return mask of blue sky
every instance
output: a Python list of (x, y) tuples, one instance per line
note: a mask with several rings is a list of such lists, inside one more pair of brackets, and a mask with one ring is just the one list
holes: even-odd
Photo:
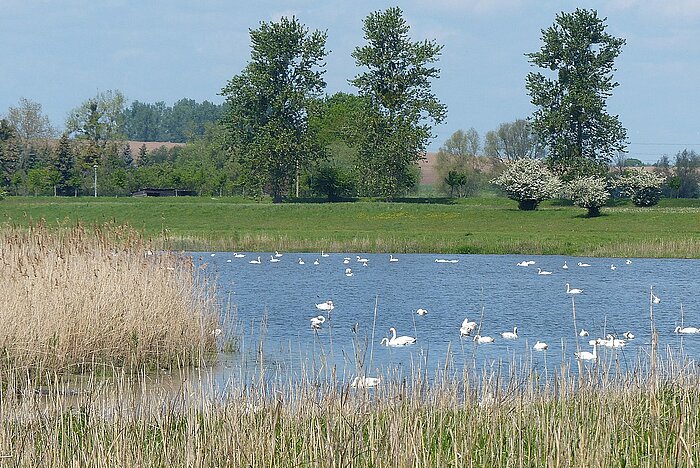
[[(205, 0), (134, 1), (124, 0), (0, 0), (0, 40), (4, 60), (0, 74), (0, 116), (24, 97), (40, 103), (54, 125), (61, 128), (69, 111), (100, 91), (119, 90), (131, 101), (175, 103), (180, 98), (221, 102), (220, 90), (249, 60), (249, 30), (260, 23), (294, 15), (311, 29), (328, 30), (327, 92), (354, 91), (347, 81), (359, 72), (350, 55), (354, 47), (363, 44), (362, 20), (368, 13), (398, 4), (381, 1), (291, 0), (286, 2)], [(533, 110), (524, 86), (525, 75), (532, 69), (523, 54), (539, 50), (541, 30), (551, 25), (557, 13), (582, 8), (596, 9), (601, 17), (607, 17), (608, 32), (628, 41), (616, 63), (619, 86), (608, 102), (610, 113), (618, 114), (628, 131), (630, 156), (654, 163), (663, 153), (671, 156), (685, 148), (700, 150), (700, 0), (621, 0), (568, 2), (545, 0), (411, 0), (400, 3), (414, 39), (435, 39), (445, 47), (440, 61), (441, 78), (434, 83), (434, 91), (448, 107), (448, 121), (434, 129), (437, 136), (430, 146), (435, 151), (455, 130), (473, 127), (482, 136), (502, 123), (529, 116)]]

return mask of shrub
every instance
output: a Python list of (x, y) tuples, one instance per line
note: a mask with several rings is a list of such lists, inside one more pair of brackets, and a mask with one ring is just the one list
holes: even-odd
[(585, 177), (580, 177), (573, 180), (568, 183), (565, 188), (565, 196), (570, 199), (577, 206), (588, 209), (588, 217), (596, 217), (600, 215), (600, 208), (604, 206), (610, 196), (607, 186), (607, 182), (604, 178), (595, 176), (589, 176)]
[(619, 186), (625, 195), (630, 197), (634, 205), (641, 207), (647, 207), (655, 205), (659, 202), (662, 192), (661, 188), (665, 180), (664, 176), (657, 173), (640, 170), (627, 170), (618, 180)]
[(509, 198), (519, 202), (519, 210), (534, 210), (541, 201), (554, 197), (561, 190), (561, 181), (539, 160), (526, 158), (522, 158), (511, 162), (506, 163), (506, 167), (502, 174), (490, 182), (503, 188)]

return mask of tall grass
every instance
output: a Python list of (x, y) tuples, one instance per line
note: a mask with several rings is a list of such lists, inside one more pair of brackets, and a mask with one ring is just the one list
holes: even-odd
[(0, 369), (21, 369), (66, 372), (80, 372), (98, 366), (133, 368), (166, 367), (196, 362), (215, 347), (213, 332), (219, 319), (214, 292), (188, 259), (174, 254), (152, 251), (135, 231), (127, 227), (108, 225), (88, 230), (79, 224), (71, 228), (49, 230), (41, 224), (22, 229), (5, 226), (0, 232), (0, 277), (3, 283), (0, 294)]
[(199, 374), (190, 372), (174, 390), (150, 384), (149, 391), (137, 391), (123, 375), (110, 377), (108, 386), (94, 382), (78, 387), (73, 397), (59, 391), (44, 395), (16, 392), (16, 382), (9, 382), (1, 397), (0, 454), (13, 464), (41, 466), (315, 466), (692, 466), (700, 462), (699, 376), (695, 364), (679, 365), (670, 362), (651, 375), (646, 365), (625, 375), (607, 371), (606, 365), (584, 369), (581, 379), (564, 368), (544, 378), (532, 369), (503, 377), (495, 371), (482, 372), (444, 373), (428, 382), (418, 370), (407, 380), (386, 379), (376, 389), (354, 389), (346, 385), (310, 379), (276, 383), (231, 381), (223, 394)]

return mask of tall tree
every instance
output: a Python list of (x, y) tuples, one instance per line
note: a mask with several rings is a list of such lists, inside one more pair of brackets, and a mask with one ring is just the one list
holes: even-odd
[(250, 31), (251, 41), (251, 60), (242, 72), (231, 79), (222, 91), (230, 107), (223, 120), (230, 137), (232, 145), (240, 155), (245, 183), (257, 193), (268, 192), (275, 202), (280, 202), (300, 170), (312, 161), (321, 158), (324, 153), (314, 136), (313, 130), (309, 125), (309, 107), (313, 99), (319, 97), (326, 83), (322, 80), (327, 33), (319, 31), (311, 32), (295, 18), (282, 17), (279, 22), (261, 23), (258, 29)]
[(537, 52), (526, 54), (531, 64), (554, 73), (552, 78), (537, 72), (528, 73), (526, 80), (526, 87), (531, 97), (531, 102), (537, 107), (532, 118), (533, 131), (547, 148), (549, 166), (556, 172), (568, 178), (597, 169), (606, 170), (611, 158), (619, 151), (624, 151), (626, 144), (626, 131), (618, 116), (607, 114), (606, 101), (618, 83), (613, 80), (614, 62), (626, 40), (607, 34), (605, 20), (600, 18), (595, 10), (577, 9), (573, 12), (557, 14), (554, 25), (542, 31), (542, 48)]
[(10, 107), (8, 110), (8, 120), (15, 130), (15, 135), (23, 146), (29, 145), (33, 140), (40, 139), (44, 140), (53, 138), (55, 131), (51, 125), (48, 116), (43, 114), (41, 104), (22, 97), (17, 107)]
[(67, 134), (65, 132), (59, 140), (57, 145), (54, 150), (52, 162), (54, 168), (58, 171), (59, 177), (57, 183), (57, 188), (56, 192), (60, 191), (67, 194), (72, 194), (77, 184), (77, 176), (75, 172), (75, 160), (72, 146)]
[(433, 137), (431, 123), (437, 124), (443, 121), (446, 115), (446, 108), (431, 91), (431, 80), (439, 78), (439, 69), (431, 65), (438, 60), (443, 47), (434, 41), (410, 41), (409, 28), (399, 7), (391, 7), (386, 10), (372, 13), (365, 18), (363, 28), (366, 45), (356, 48), (352, 54), (358, 66), (368, 69), (350, 81), (359, 90), (359, 95), (365, 99), (365, 115), (359, 123), (356, 142), (359, 155), (358, 164), (360, 187), (362, 194), (394, 197), (404, 193), (416, 184), (415, 169), (418, 161), (424, 158), (428, 142)]
[(536, 158), (542, 157), (543, 153), (543, 149), (532, 132), (530, 124), (524, 119), (518, 119), (513, 122), (509, 122), (500, 124), (497, 130), (487, 132), (485, 136), (484, 151), (485, 155), (496, 158), (503, 162), (516, 160), (523, 157)]
[(124, 140), (124, 105), (125, 99), (121, 91), (110, 91), (98, 93), (95, 97), (89, 99), (76, 109), (72, 110), (66, 122), (66, 131), (74, 134), (80, 139), (87, 139), (99, 147), (103, 148), (107, 141)]

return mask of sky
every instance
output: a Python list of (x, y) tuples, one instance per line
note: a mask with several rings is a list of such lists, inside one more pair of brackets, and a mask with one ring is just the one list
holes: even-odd
[(429, 149), (435, 151), (457, 130), (475, 128), (481, 137), (503, 123), (530, 116), (534, 110), (525, 88), (525, 76), (536, 69), (529, 64), (524, 54), (540, 50), (542, 30), (552, 25), (557, 14), (581, 8), (595, 9), (606, 21), (608, 33), (627, 40), (616, 62), (615, 80), (619, 83), (608, 103), (608, 112), (619, 117), (628, 132), (628, 156), (655, 163), (663, 154), (672, 157), (685, 148), (700, 152), (700, 0), (601, 0), (576, 2), (543, 0), (407, 0), (400, 3), (362, 0), (347, 2), (336, 0), (243, 1), (229, 0), (0, 0), (0, 42), (3, 46), (0, 73), (0, 117), (23, 98), (38, 102), (55, 127), (62, 129), (69, 112), (100, 92), (119, 89), (128, 101), (172, 104), (183, 98), (223, 103), (220, 91), (233, 76), (240, 73), (250, 59), (249, 29), (293, 14), (310, 29), (328, 32), (326, 70), (327, 93), (356, 91), (347, 81), (361, 72), (350, 55), (355, 47), (364, 45), (362, 21), (371, 12), (398, 5), (403, 11), (413, 40), (435, 40), (444, 46), (438, 65), (442, 75), (432, 83), (435, 94), (448, 108), (447, 122), (435, 127)]

